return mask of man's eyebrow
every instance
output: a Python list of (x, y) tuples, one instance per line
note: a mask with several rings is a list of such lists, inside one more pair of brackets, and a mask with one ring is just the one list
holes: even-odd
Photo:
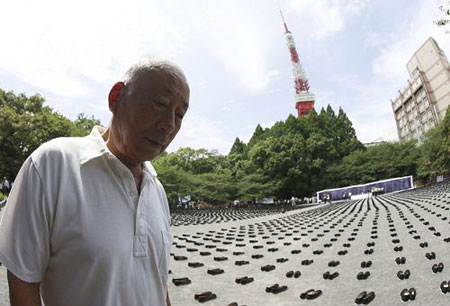
[(185, 101), (183, 101), (183, 105), (185, 106), (185, 110), (186, 112), (189, 108), (189, 104)]

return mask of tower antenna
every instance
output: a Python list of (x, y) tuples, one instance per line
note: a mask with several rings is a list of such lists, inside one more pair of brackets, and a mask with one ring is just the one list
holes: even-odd
[(285, 30), (284, 34), (290, 54), (294, 81), (295, 83), (295, 94), (294, 98), (295, 102), (295, 107), (297, 110), (299, 116), (307, 115), (314, 107), (315, 99), (315, 95), (309, 92), (309, 84), (308, 80), (304, 71), (298, 55), (292, 33), (289, 31), (282, 12), (280, 9), (280, 12)]

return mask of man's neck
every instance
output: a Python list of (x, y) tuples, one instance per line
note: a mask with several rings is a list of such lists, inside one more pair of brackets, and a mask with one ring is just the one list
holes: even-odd
[(111, 152), (113, 154), (131, 171), (136, 181), (137, 177), (139, 181), (142, 176), (143, 168), (143, 163), (131, 160), (125, 156), (123, 156), (120, 152), (120, 150), (116, 149), (113, 138), (111, 137), (110, 136), (110, 127), (109, 127), (102, 133), (102, 137), (104, 140), (106, 145)]

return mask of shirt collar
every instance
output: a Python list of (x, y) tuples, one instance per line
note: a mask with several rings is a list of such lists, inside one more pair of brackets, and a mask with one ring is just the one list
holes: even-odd
[[(84, 164), (90, 160), (94, 159), (98, 157), (106, 155), (115, 156), (108, 148), (101, 134), (107, 129), (101, 126), (94, 126), (90, 134), (85, 137), (86, 143), (82, 146), (80, 154), (80, 164)], [(150, 161), (145, 161), (143, 164), (143, 170), (151, 176), (156, 178), (157, 174), (156, 171)]]

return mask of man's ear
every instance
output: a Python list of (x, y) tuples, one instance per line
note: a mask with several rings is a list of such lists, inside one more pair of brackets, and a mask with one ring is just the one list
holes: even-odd
[(115, 114), (117, 110), (120, 99), (123, 95), (124, 90), (125, 86), (123, 82), (118, 82), (113, 85), (113, 86), (110, 91), (108, 98), (109, 106), (109, 108), (113, 114)]

